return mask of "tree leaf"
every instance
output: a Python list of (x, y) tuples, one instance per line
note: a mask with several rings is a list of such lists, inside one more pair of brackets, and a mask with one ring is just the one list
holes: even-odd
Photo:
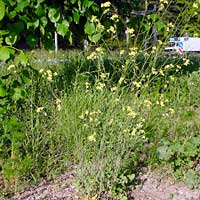
[(87, 21), (84, 27), (85, 34), (86, 33), (89, 35), (91, 35), (95, 33), (96, 32), (96, 28), (94, 23), (91, 23)]
[(3, 1), (1, 0), (0, 1), (0, 21), (4, 18), (5, 14), (5, 5)]
[(90, 41), (96, 43), (100, 40), (101, 36), (101, 33), (98, 33), (94, 35), (89, 35), (88, 37)]
[(63, 20), (62, 23), (58, 24), (57, 30), (58, 34), (62, 35), (64, 37), (68, 31), (69, 26), (69, 22), (67, 20)]
[(59, 9), (54, 8), (50, 8), (48, 14), (48, 16), (51, 22), (54, 23), (58, 22), (60, 18), (60, 14)]

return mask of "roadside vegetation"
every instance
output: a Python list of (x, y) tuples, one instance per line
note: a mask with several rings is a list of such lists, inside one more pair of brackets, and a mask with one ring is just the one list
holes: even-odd
[[(199, 131), (200, 105), (198, 92), (200, 87), (199, 74), (199, 56), (195, 55), (189, 58), (179, 57), (173, 58), (167, 55), (158, 56), (152, 68), (143, 66), (143, 71), (141, 71), (141, 63), (145, 63), (151, 55), (140, 55), (133, 61), (132, 53), (121, 55), (117, 51), (111, 60), (108, 52), (98, 53), (103, 48), (96, 48), (95, 55), (98, 56), (94, 60), (90, 60), (90, 52), (87, 56), (82, 52), (73, 52), (64, 57), (68, 59), (63, 63), (52, 63), (51, 59), (45, 66), (39, 58), (34, 56), (35, 52), (29, 53), (30, 61), (32, 67), (18, 68), (12, 64), (1, 68), (3, 76), (1, 84), (1, 99), (4, 100), (7, 113), (1, 112), (4, 120), (0, 122), (3, 129), (1, 140), (1, 160), (3, 183), (1, 187), (1, 195), (19, 191), (28, 183), (37, 183), (42, 176), (50, 179), (67, 170), (76, 169), (77, 176), (75, 184), (82, 192), (90, 197), (99, 196), (105, 194), (122, 198), (126, 197), (128, 189), (135, 184), (138, 173), (145, 168), (153, 168), (166, 169), (165, 173), (175, 176), (178, 180), (183, 180), (190, 186), (199, 187), (199, 150), (200, 142)], [(11, 97), (5, 93), (4, 89), (11, 90)], [(42, 50), (39, 54), (46, 54)], [(152, 62), (147, 62), (148, 66)]]
[[(77, 1), (73, 0), (50, 4), (43, 0), (25, 1), (6, 1), (0, 0), (0, 120), (0, 198), (9, 199), (13, 195), (23, 191), (27, 186), (39, 183), (42, 178), (50, 180), (67, 171), (75, 171), (75, 179), (73, 183), (85, 199), (100, 199), (104, 197), (110, 197), (122, 200), (128, 199), (128, 192), (137, 182), (138, 175), (144, 170), (163, 170), (166, 174), (184, 182), (191, 187), (200, 188), (200, 166), (199, 162), (200, 146), (200, 56), (196, 54), (168, 54), (163, 52), (168, 40), (173, 34), (180, 35), (188, 31), (194, 36), (198, 36), (198, 26), (199, 1), (159, 1), (159, 3), (148, 1), (134, 3), (114, 2)], [(55, 32), (67, 40), (68, 47), (77, 41), (77, 47), (84, 39), (88, 39), (88, 46), (83, 50), (60, 50), (57, 54), (51, 53), (54, 47), (53, 38)], [(158, 6), (156, 12), (148, 14), (132, 16), (126, 12), (127, 7), (136, 10), (144, 9), (144, 5), (152, 11), (154, 5)], [(173, 24), (168, 17), (172, 17), (178, 19)], [(23, 50), (29, 46), (32, 50)], [(190, 23), (192, 27), (188, 27), (186, 22)], [(183, 29), (179, 30), (183, 24)]]

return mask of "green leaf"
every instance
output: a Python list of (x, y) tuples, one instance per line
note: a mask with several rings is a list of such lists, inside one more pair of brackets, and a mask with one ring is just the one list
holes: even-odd
[(8, 60), (10, 57), (10, 52), (9, 48), (5, 47), (0, 47), (0, 60), (4, 61), (4, 62)]
[(62, 23), (58, 24), (57, 30), (58, 34), (62, 35), (64, 37), (68, 31), (69, 26), (69, 22), (67, 20), (63, 20)]
[(1, 86), (0, 87), (0, 97), (5, 97), (7, 95), (7, 91)]
[(158, 19), (158, 15), (155, 13), (154, 13), (150, 15), (150, 19), (153, 19), (151, 20), (156, 21)]
[(168, 147), (170, 146), (160, 146), (162, 147), (158, 147), (157, 150), (158, 155), (159, 159), (164, 160), (169, 160), (171, 158), (172, 154), (172, 152), (170, 148)]
[(36, 19), (36, 20), (28, 22), (27, 25), (27, 29), (30, 30), (34, 30), (39, 27), (39, 19)]
[(24, 84), (30, 84), (31, 83), (31, 79), (28, 71), (27, 70), (23, 70), (22, 75), (21, 73), (21, 78)]
[(22, 89), (21, 87), (18, 87), (13, 89), (14, 90), (14, 94), (13, 94), (12, 98), (14, 101), (18, 101), (19, 99), (23, 99), (25, 95), (25, 93)]
[(18, 65), (21, 63), (22, 65), (26, 66), (28, 62), (28, 59), (26, 55), (22, 52), (17, 56), (16, 57), (14, 61), (15, 64)]
[(46, 17), (42, 17), (41, 19), (40, 17), (40, 22), (44, 28), (48, 23), (48, 21)]
[(60, 18), (60, 13), (59, 9), (54, 8), (50, 8), (48, 14), (48, 16), (51, 22), (54, 23), (58, 22)]
[(39, 17), (45, 16), (46, 12), (46, 11), (41, 5), (37, 5), (39, 6), (36, 8), (35, 14)]
[(26, 40), (27, 44), (31, 47), (35, 47), (37, 45), (39, 40), (37, 36), (33, 35), (28, 35), (26, 38)]
[(22, 0), (18, 0), (18, 2), (17, 6), (15, 10), (17, 11), (15, 12), (23, 12), (24, 11), (24, 7), (25, 9), (28, 5), (29, 7), (29, 2), (27, 1)]
[(96, 32), (96, 28), (94, 23), (91, 23), (87, 21), (84, 27), (84, 30), (86, 34), (91, 35), (95, 33)]
[(10, 33), (9, 34), (5, 39), (6, 44), (11, 46), (15, 44), (18, 38), (18, 35), (16, 33), (12, 32)]
[(8, 23), (7, 28), (10, 32), (14, 32), (18, 34), (19, 34), (24, 31), (24, 23), (21, 21), (14, 23)]
[(75, 23), (79, 23), (80, 17), (79, 11), (78, 10), (74, 11), (76, 10), (73, 10), (73, 18)]
[(3, 1), (1, 0), (0, 1), (0, 21), (4, 18), (5, 14), (5, 5)]
[(88, 37), (90, 41), (96, 43), (100, 40), (101, 36), (101, 33), (98, 33), (94, 35), (89, 35)]
[(160, 32), (165, 28), (165, 24), (161, 21), (159, 21), (155, 23), (156, 30)]

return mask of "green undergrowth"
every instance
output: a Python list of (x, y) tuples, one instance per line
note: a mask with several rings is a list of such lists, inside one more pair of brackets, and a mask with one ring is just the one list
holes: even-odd
[[(84, 53), (74, 53), (68, 57), (69, 62), (61, 63), (44, 63), (36, 62), (32, 52), (30, 56), (32, 69), (10, 68), (5, 65), (1, 70), (5, 76), (9, 74), (10, 79), (5, 78), (2, 82), (4, 90), (11, 88), (18, 84), (23, 90), (14, 93), (8, 97), (0, 91), (1, 100), (6, 98), (5, 104), (8, 112), (2, 116), (0, 123), (3, 128), (0, 133), (0, 175), (4, 181), (0, 188), (0, 195), (15, 193), (23, 189), (24, 185), (36, 183), (43, 177), (50, 179), (65, 171), (75, 169), (76, 173), (75, 184), (83, 194), (92, 197), (105, 195), (118, 197), (120, 199), (126, 199), (128, 190), (136, 183), (136, 178), (142, 169), (146, 167), (160, 168), (167, 166), (169, 170), (178, 179), (183, 180), (191, 187), (200, 187), (199, 163), (200, 145), (200, 73), (198, 69), (200, 60), (198, 56), (190, 57), (190, 64), (180, 58), (171, 58), (165, 55), (153, 62), (153, 58), (148, 59), (141, 55), (134, 61), (127, 57), (116, 57), (111, 60), (109, 56), (95, 60), (89, 60)], [(23, 89), (21, 83), (26, 83)]]

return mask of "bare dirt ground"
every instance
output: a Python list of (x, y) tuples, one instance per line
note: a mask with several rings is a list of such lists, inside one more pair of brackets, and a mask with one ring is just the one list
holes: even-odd
[[(200, 190), (196, 189), (190, 189), (186, 187), (183, 183), (175, 183), (171, 178), (165, 177), (165, 173), (161, 174), (149, 172), (142, 175), (138, 178), (140, 184), (130, 191), (129, 198), (131, 200), (200, 200)], [(72, 182), (74, 178), (74, 173), (70, 172), (62, 175), (54, 181), (49, 182), (43, 181), (37, 186), (33, 187), (21, 194), (19, 194), (9, 199), (20, 200), (84, 200), (78, 194), (77, 190), (72, 186)], [(0, 200), (4, 200), (1, 197)]]

